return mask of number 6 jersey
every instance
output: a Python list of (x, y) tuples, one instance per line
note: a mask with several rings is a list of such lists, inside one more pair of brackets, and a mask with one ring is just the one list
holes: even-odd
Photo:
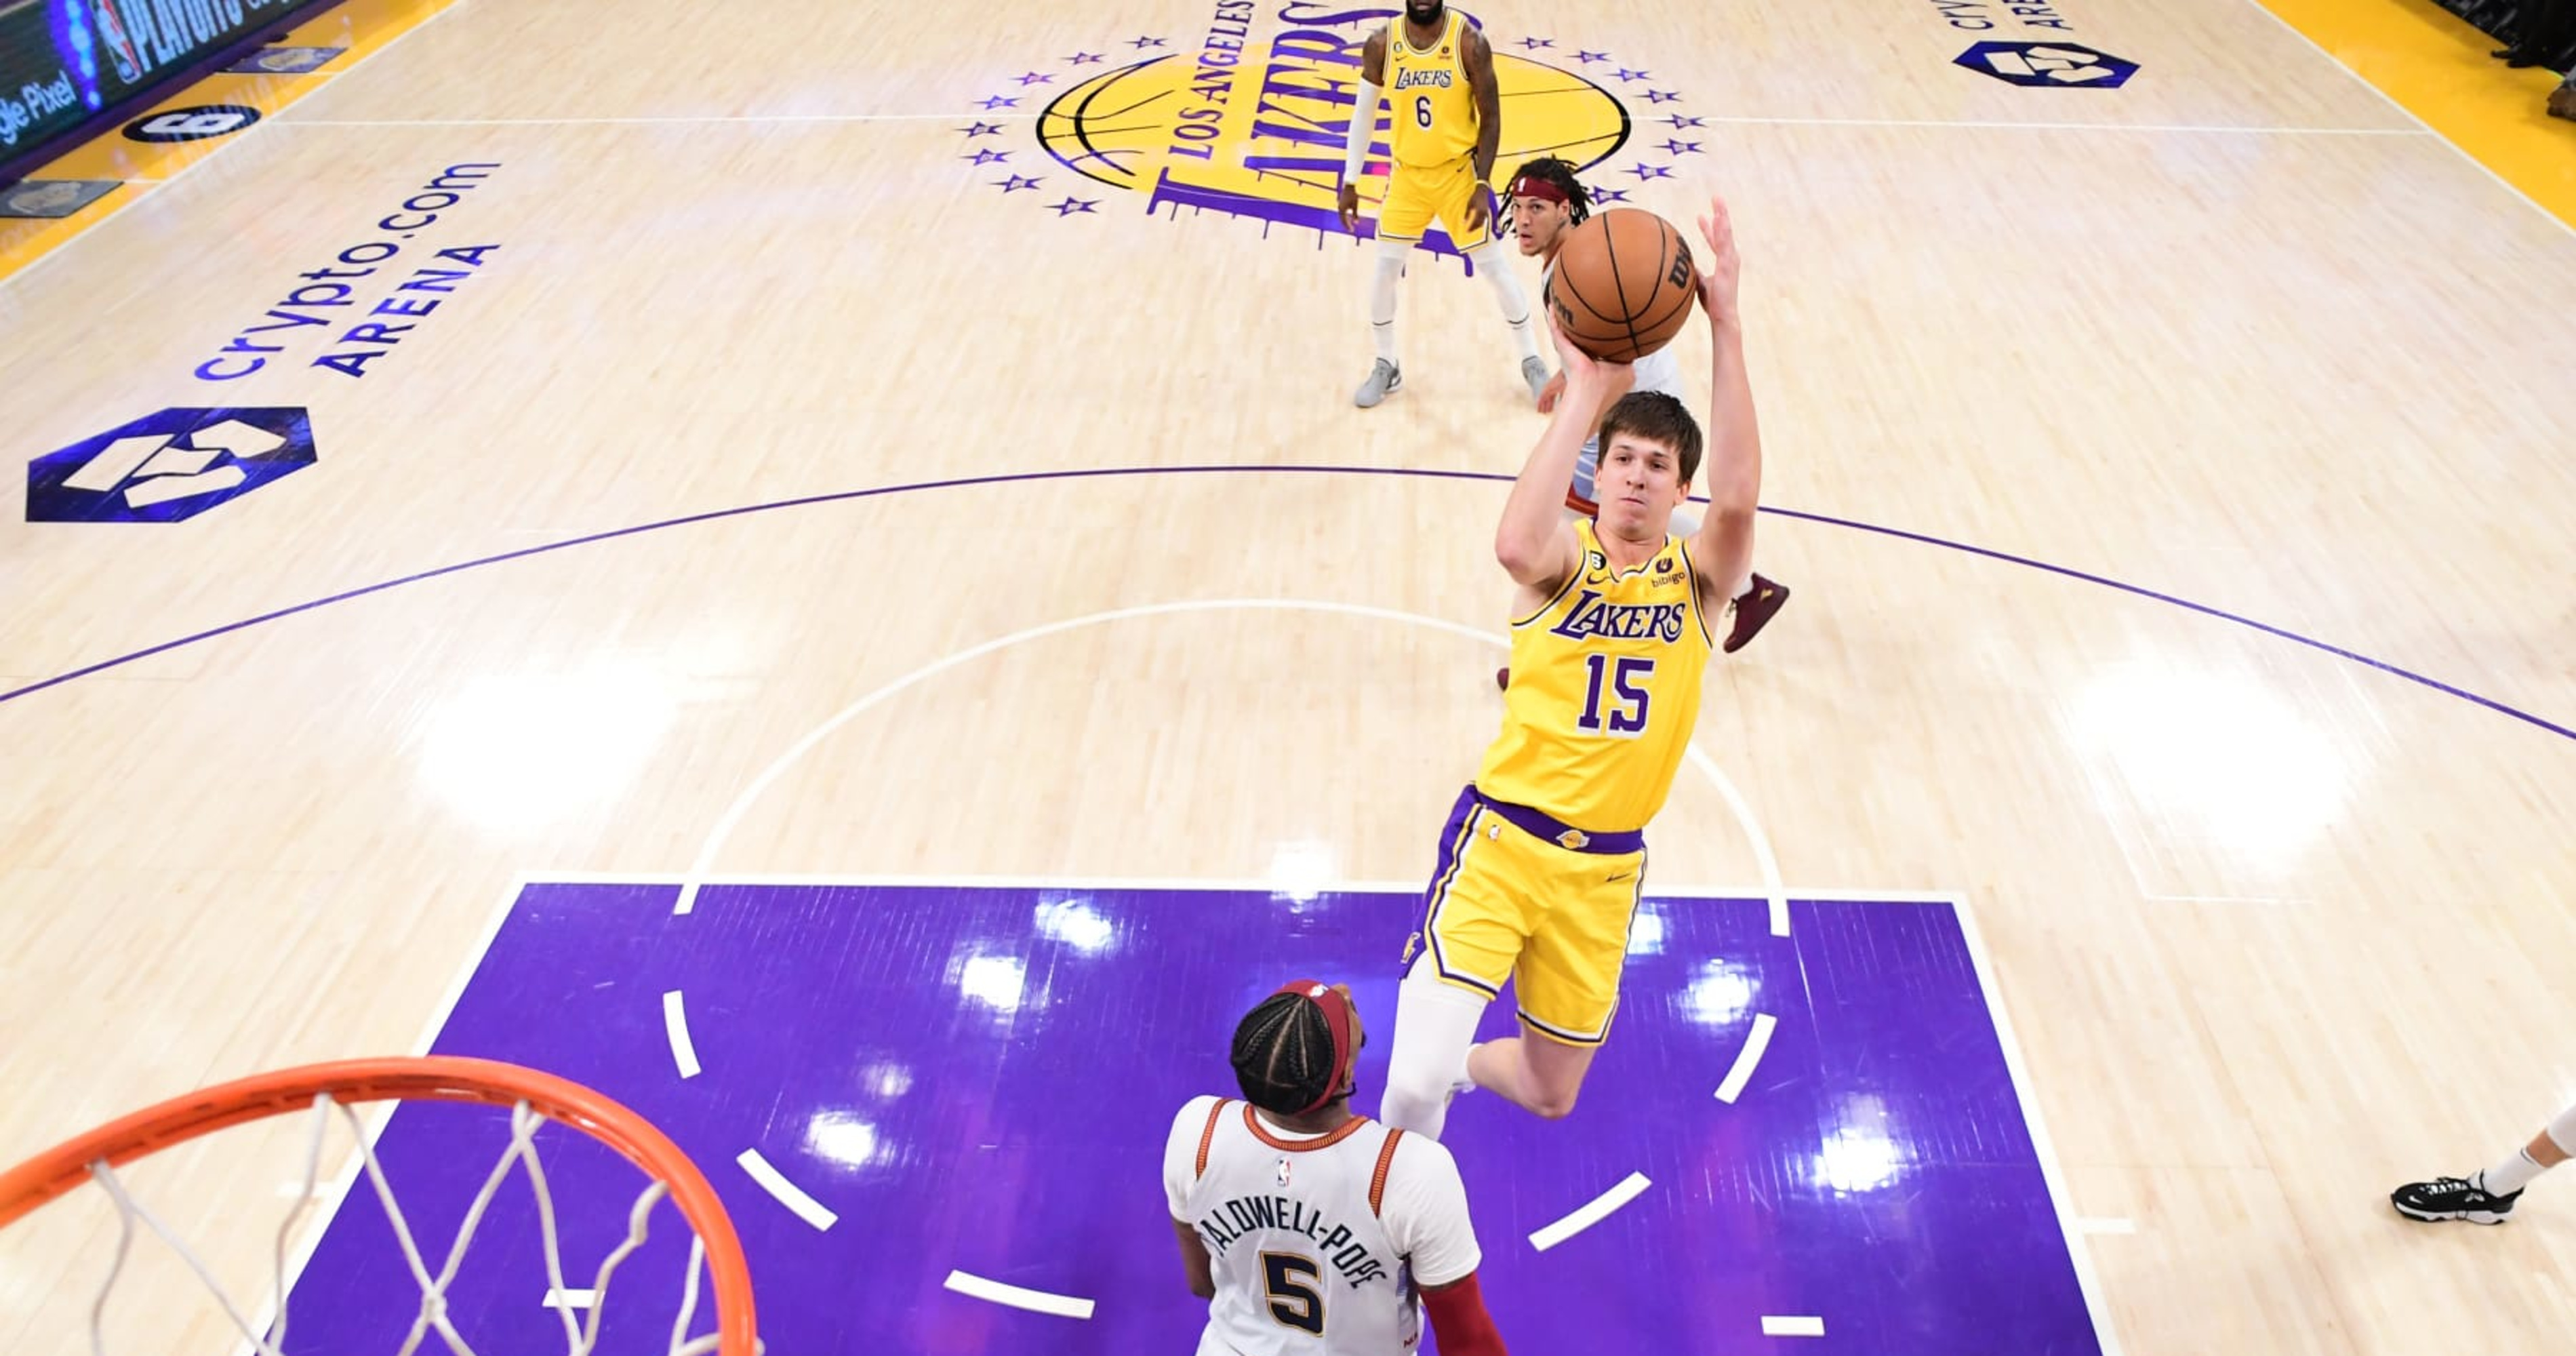
[(1534, 808), (1566, 824), (1598, 835), (1642, 830), (1664, 804), (1696, 722), (1712, 639), (1684, 542), (1668, 534), (1656, 556), (1626, 573), (1610, 568), (1591, 521), (1579, 521), (1580, 568), (1537, 613), (1513, 621), (1505, 721), (1475, 777), (1475, 788), (1493, 799)]
[(1417, 1349), (1421, 1324), (1416, 1287), (1442, 1287), (1472, 1275), (1481, 1259), (1453, 1156), (1437, 1142), (1357, 1116), (1325, 1135), (1303, 1136), (1283, 1131), (1240, 1100), (1198, 1097), (1183, 1107), (1172, 1126), (1164, 1157), (1164, 1186), (1173, 1218), (1191, 1225), (1209, 1253), (1215, 1289), (1198, 1356), (1402, 1356)]
[(1447, 16), (1439, 38), (1429, 48), (1415, 48), (1408, 37), (1405, 17), (1399, 14), (1388, 22), (1384, 73), (1388, 80), (1383, 90), (1392, 116), (1390, 147), (1394, 160), (1405, 166), (1428, 168), (1447, 164), (1471, 153), (1478, 143), (1479, 118), (1466, 68), (1464, 15), (1453, 11)]

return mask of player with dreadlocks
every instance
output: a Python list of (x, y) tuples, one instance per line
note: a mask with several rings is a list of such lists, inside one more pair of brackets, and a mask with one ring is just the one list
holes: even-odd
[(1192, 1293), (1210, 1301), (1199, 1356), (1403, 1356), (1417, 1347), (1425, 1307), (1442, 1356), (1504, 1356), (1505, 1348), (1481, 1299), (1475, 1272), (1481, 1259), (1460, 1175), (1449, 1151), (1427, 1136), (1406, 1134), (1351, 1112), (1355, 1058), (1365, 1039), (1348, 987), (1300, 979), (1274, 992), (1239, 1020), (1230, 1057), (1244, 1101), (1204, 1095), (1187, 1102), (1173, 1122), (1162, 1165), (1167, 1202)]
[[(1589, 218), (1589, 196), (1568, 162), (1556, 157), (1540, 157), (1521, 166), (1510, 183), (1505, 212), (1522, 254), (1541, 258), (1543, 283), (1569, 230)], [(1739, 651), (1786, 603), (1790, 590), (1750, 570), (1729, 594), (1734, 600), (1734, 620), (1722, 648), (1727, 652)], [(1669, 344), (1632, 364), (1634, 392), (1659, 392), (1681, 400), (1680, 370), (1674, 348)], [(1595, 517), (1594, 483), (1598, 459), (1598, 437), (1586, 441), (1578, 455), (1575, 473), (1566, 495), (1566, 507), (1582, 518)], [(1550, 413), (1564, 392), (1565, 375), (1560, 371), (1549, 380), (1538, 399), (1539, 412)], [(1687, 540), (1698, 526), (1685, 507), (1672, 515), (1670, 531)], [(1508, 687), (1508, 669), (1497, 671), (1498, 684)]]

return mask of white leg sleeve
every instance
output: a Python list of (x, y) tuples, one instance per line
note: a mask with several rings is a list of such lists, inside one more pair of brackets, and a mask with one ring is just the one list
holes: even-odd
[(1398, 300), (1398, 285), (1410, 247), (1410, 243), (1381, 240), (1372, 277), (1370, 296), (1370, 318), (1378, 356), (1391, 363), (1398, 362), (1394, 323)]
[(1481, 997), (1441, 981), (1429, 955), (1419, 956), (1401, 984), (1387, 1085), (1378, 1119), (1383, 1123), (1438, 1140), (1454, 1087), (1464, 1080), (1467, 1055), (1487, 1001)]
[(1510, 328), (1523, 359), (1540, 357), (1535, 336), (1534, 318), (1526, 295), (1509, 260), (1495, 242), (1489, 241), (1465, 252), (1494, 291), (1503, 317)]

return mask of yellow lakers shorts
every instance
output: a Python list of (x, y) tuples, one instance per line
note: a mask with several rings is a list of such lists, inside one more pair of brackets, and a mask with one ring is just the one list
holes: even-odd
[(1618, 1000), (1629, 930), (1642, 890), (1645, 856), (1642, 832), (1590, 836), (1526, 807), (1495, 801), (1470, 786), (1461, 794), (1443, 831), (1435, 873), (1427, 889), (1423, 924), (1405, 946), (1408, 967), (1425, 946), (1443, 981), (1492, 999), (1508, 979), (1515, 985), (1519, 1017), (1533, 1030), (1568, 1044), (1595, 1045), (1605, 1040)]
[[(1439, 222), (1461, 252), (1492, 239), (1494, 202), (1487, 187), (1476, 177), (1472, 153), (1436, 167), (1417, 167), (1398, 162), (1392, 165), (1388, 190), (1378, 216), (1377, 231), (1379, 238), (1417, 242), (1435, 219)], [(1481, 194), (1489, 208), (1486, 224), (1472, 230), (1467, 227), (1466, 208)]]

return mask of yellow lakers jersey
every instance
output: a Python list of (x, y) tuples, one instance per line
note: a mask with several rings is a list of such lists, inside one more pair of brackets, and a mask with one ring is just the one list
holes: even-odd
[(1479, 126), (1464, 57), (1464, 16), (1452, 11), (1439, 39), (1428, 49), (1414, 49), (1406, 34), (1406, 21), (1400, 14), (1390, 21), (1386, 55), (1386, 90), (1392, 116), (1391, 153), (1398, 163), (1419, 167), (1440, 166), (1470, 154), (1476, 146)]
[(1695, 726), (1712, 635), (1700, 604), (1685, 544), (1669, 534), (1657, 555), (1632, 571), (1614, 572), (1589, 521), (1578, 523), (1582, 566), (1538, 612), (1513, 622), (1504, 727), (1486, 753), (1474, 784), (1489, 797), (1535, 808), (1571, 826), (1599, 834), (1641, 830), (1661, 809)]

